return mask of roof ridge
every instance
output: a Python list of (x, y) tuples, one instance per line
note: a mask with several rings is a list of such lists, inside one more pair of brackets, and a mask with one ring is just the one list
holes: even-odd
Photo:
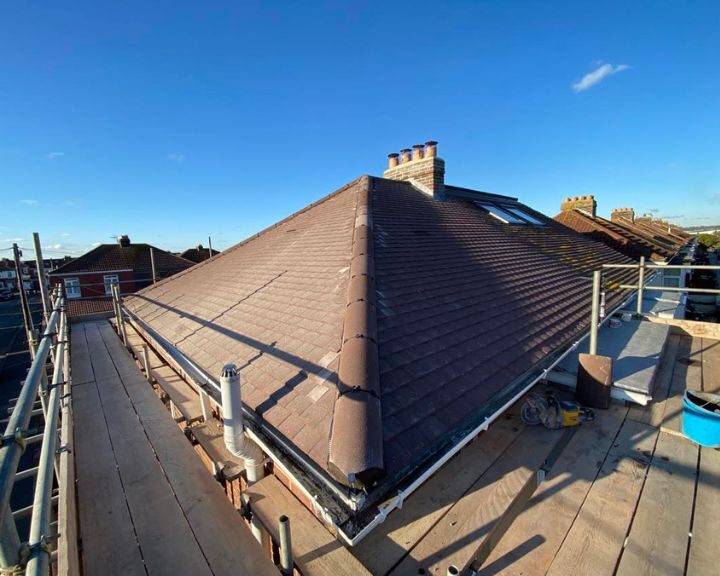
[(328, 468), (335, 478), (344, 484), (359, 487), (370, 485), (382, 475), (384, 469), (383, 456), (383, 438), (381, 412), (381, 398), (376, 306), (374, 252), (370, 177), (364, 176), (361, 180), (362, 188), (358, 191), (345, 314), (338, 372), (338, 397), (335, 404), (329, 447)]

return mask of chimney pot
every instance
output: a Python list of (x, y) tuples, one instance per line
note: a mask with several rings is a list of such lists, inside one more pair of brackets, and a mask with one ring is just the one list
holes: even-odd
[(425, 158), (433, 158), (437, 156), (437, 147), (438, 141), (427, 141), (425, 144)]
[(384, 178), (411, 182), (424, 192), (435, 196), (441, 194), (444, 188), (445, 161), (437, 157), (437, 141), (428, 141), (425, 145), (416, 144), (409, 148), (402, 149), (399, 155), (395, 153), (388, 155), (389, 161), (388, 168), (384, 173)]
[(122, 235), (118, 237), (118, 242), (121, 247), (126, 247), (130, 246), (130, 240), (128, 235)]

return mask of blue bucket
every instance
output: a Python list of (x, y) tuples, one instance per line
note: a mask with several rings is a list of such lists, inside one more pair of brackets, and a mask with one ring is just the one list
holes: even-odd
[(686, 390), (683, 401), (683, 433), (689, 438), (702, 446), (714, 448), (720, 447), (720, 395)]

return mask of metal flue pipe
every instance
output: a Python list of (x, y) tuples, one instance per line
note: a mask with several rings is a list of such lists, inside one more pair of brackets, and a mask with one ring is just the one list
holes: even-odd
[(600, 304), (600, 300), (601, 282), (602, 278), (600, 269), (593, 272), (593, 285), (591, 311), (591, 327), (589, 349), (589, 353), (592, 355), (597, 355), (598, 341), (599, 312)]
[(283, 514), (279, 519), (280, 554), (281, 573), (285, 576), (292, 576), (294, 568), (293, 565), (291, 536), (290, 521), (289, 517)]
[(224, 439), (226, 448), (235, 456), (244, 460), (248, 484), (252, 484), (264, 477), (263, 454), (259, 446), (246, 437), (244, 430), (240, 378), (235, 364), (226, 364), (222, 369), (220, 378), (224, 431)]

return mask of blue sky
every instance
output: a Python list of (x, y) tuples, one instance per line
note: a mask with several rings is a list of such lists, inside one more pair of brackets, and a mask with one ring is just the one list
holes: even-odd
[(365, 173), (381, 175), (389, 152), (431, 139), (438, 140), (450, 183), (516, 196), (552, 217), (564, 196), (595, 194), (603, 216), (616, 206), (631, 206), (687, 225), (720, 224), (720, 72), (720, 4), (714, 1), (580, 2), (241, 2), (26, 2), (7, 0), (0, 5), (0, 250), (15, 242), (30, 247), (31, 232), (40, 231), (47, 255), (77, 254), (120, 233), (174, 251), (212, 240), (222, 250)]

